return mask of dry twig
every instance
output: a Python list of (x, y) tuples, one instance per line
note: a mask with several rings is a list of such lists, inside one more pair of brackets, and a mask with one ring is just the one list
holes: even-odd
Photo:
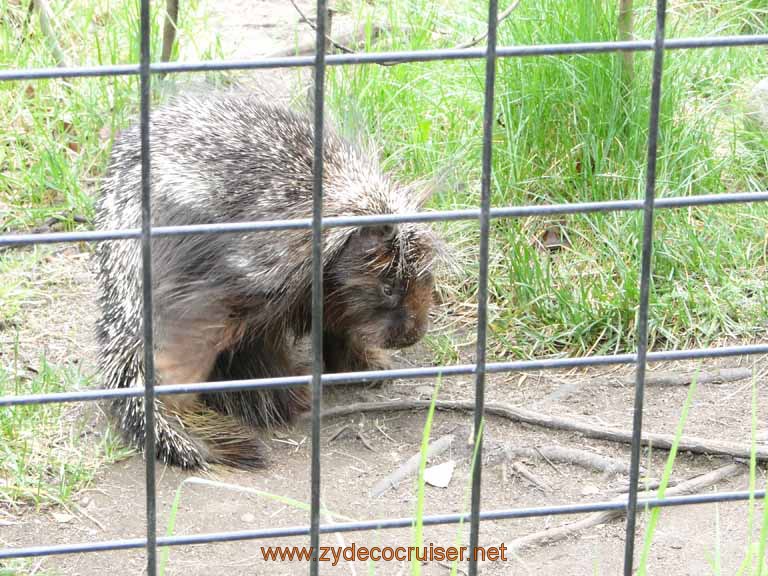
[[(625, 509), (614, 509), (591, 514), (574, 522), (562, 525), (530, 534), (512, 541), (507, 545), (510, 552), (517, 552), (523, 549), (538, 545), (545, 545), (560, 541), (582, 530), (605, 523), (622, 516), (626, 513)], [(706, 474), (692, 478), (666, 490), (665, 496), (679, 496), (699, 492), (717, 483), (743, 472), (746, 468), (741, 464), (734, 463), (726, 465)], [(654, 493), (641, 493), (644, 498), (655, 497)], [(627, 498), (623, 496), (612, 501), (618, 502), (626, 502)]]
[[(276, 57), (290, 55), (298, 53), (312, 52), (315, 48), (315, 42), (313, 41), (296, 49), (278, 51), (269, 56)], [(466, 49), (475, 46), (487, 38), (487, 29), (485, 32), (453, 47), (455, 50)], [(349, 46), (326, 35), (326, 40), (337, 49), (343, 53), (352, 54), (358, 53)], [(522, 0), (515, 0), (497, 16), (497, 25), (504, 21), (519, 5)], [(301, 21), (305, 23), (312, 29), (316, 31), (316, 26), (303, 12), (298, 6), (294, 0), (289, 0), (299, 15)], [(384, 66), (390, 66), (399, 64), (403, 62), (377, 62), (377, 64)], [(377, 35), (382, 29), (374, 26), (373, 36)], [(353, 32), (349, 35), (353, 40), (359, 36)], [(363, 27), (363, 36), (365, 31)]]
[(80, 514), (88, 519), (101, 529), (102, 531), (106, 530), (103, 524), (89, 513), (82, 507), (74, 503), (75, 510)]
[(370, 451), (375, 453), (376, 451), (372, 446), (364, 435), (359, 429), (357, 432), (356, 430), (356, 438), (360, 440), (365, 447)]
[[(642, 488), (646, 491), (653, 490), (657, 490), (661, 484), (659, 480), (654, 480), (650, 481), (642, 481)], [(629, 492), (630, 485), (628, 483), (615, 489), (611, 490), (611, 492), (620, 493), (624, 493)], [(671, 479), (667, 481), (667, 486), (670, 487), (677, 486), (678, 482), (675, 480)]]
[(551, 491), (551, 487), (547, 483), (540, 479), (526, 466), (521, 462), (514, 462), (511, 467), (513, 472), (525, 479), (543, 492), (547, 492)]
[(345, 424), (332, 434), (330, 438), (328, 439), (327, 443), (330, 444), (336, 440), (346, 431), (350, 429), (350, 425), (349, 424)]
[[(456, 46), (455, 49), (466, 49), (474, 46), (486, 39), (488, 34), (486, 29), (486, 32), (463, 43)], [(519, 5), (521, 0), (516, 0), (497, 16), (497, 25), (507, 18)]]
[[(344, 53), (354, 53), (354, 50), (334, 40), (329, 33), (325, 35), (326, 42), (334, 46), (335, 48)], [(295, 0), (289, 0), (296, 11), (300, 15), (300, 20), (307, 24), (313, 31), (316, 31), (316, 25), (307, 17), (296, 3)], [(329, 8), (327, 16), (327, 21), (330, 21), (332, 17), (333, 11)], [(327, 26), (328, 30), (332, 27)], [(313, 43), (313, 50), (314, 48), (314, 41)]]

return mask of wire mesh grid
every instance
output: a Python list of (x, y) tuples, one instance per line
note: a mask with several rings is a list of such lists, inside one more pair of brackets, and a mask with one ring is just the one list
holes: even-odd
[[(664, 54), (666, 50), (768, 45), (768, 35), (753, 35), (665, 39), (666, 0), (656, 1), (656, 27), (654, 40), (643, 40), (497, 47), (497, 0), (489, 0), (487, 48), (475, 48), (324, 55), (327, 0), (317, 0), (315, 56), (266, 58), (243, 61), (213, 61), (151, 64), (149, 43), (150, 1), (140, 0), (140, 61), (138, 65), (0, 70), (0, 80), (139, 75), (142, 184), (142, 229), (36, 234), (0, 235), (0, 246), (87, 241), (142, 239), (145, 386), (126, 389), (93, 390), (0, 397), (0, 407), (58, 402), (76, 402), (143, 396), (147, 406), (159, 395), (312, 385), (311, 515), (310, 525), (165, 537), (157, 537), (154, 434), (146, 434), (146, 538), (2, 549), (0, 559), (145, 548), (149, 576), (157, 574), (157, 547), (309, 535), (313, 552), (309, 573), (319, 574), (318, 547), (320, 534), (410, 527), (416, 519), (409, 517), (327, 524), (320, 524), (320, 400), (323, 385), (391, 379), (475, 374), (474, 429), (478, 446), (481, 442), (485, 377), (487, 373), (628, 364), (636, 366), (630, 470), (630, 492), (626, 503), (613, 501), (483, 511), (480, 506), (481, 458), (473, 463), (471, 512), (423, 516), (423, 526), (466, 522), (470, 523), (470, 550), (478, 546), (481, 521), (572, 514), (621, 509), (627, 512), (624, 564), (624, 575), (633, 573), (636, 509), (746, 500), (765, 497), (765, 491), (735, 491), (651, 499), (638, 499), (639, 469), (645, 375), (647, 362), (709, 358), (768, 353), (768, 344), (648, 352), (648, 318), (654, 209), (768, 201), (768, 192), (717, 194), (655, 199), (657, 143)], [(149, 131), (151, 75), (157, 73), (279, 68), (314, 67), (314, 170), (312, 218), (286, 220), (151, 227)], [(430, 61), (456, 59), (486, 59), (480, 209), (392, 215), (322, 218), (323, 131), (325, 70), (327, 66)], [(313, 357), (312, 376), (303, 376), (154, 386), (151, 272), (151, 238), (172, 235), (211, 234), (311, 228), (313, 241), (312, 340)], [(649, 51), (653, 56), (645, 199), (491, 208), (490, 203), (495, 74), (497, 58)], [(382, 223), (447, 221), (452, 220), (479, 220), (480, 227), (476, 362), (471, 364), (331, 374), (322, 374), (322, 302), (321, 233), (324, 228)], [(503, 362), (486, 362), (489, 225), (493, 218), (641, 210), (643, 214), (642, 252), (637, 324), (637, 353)], [(146, 411), (146, 429), (154, 430), (154, 412)], [(470, 553), (469, 574), (477, 574), (478, 564)]]

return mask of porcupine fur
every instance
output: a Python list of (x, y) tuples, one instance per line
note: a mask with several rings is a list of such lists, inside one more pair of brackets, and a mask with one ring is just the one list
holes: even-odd
[[(296, 341), (308, 333), (311, 323), (311, 230), (299, 230), (157, 237), (152, 240), (155, 359), (157, 385), (306, 374), (307, 358), (296, 359)], [(152, 226), (197, 224), (311, 217), (313, 129), (308, 117), (246, 95), (220, 95), (211, 97), (180, 97), (152, 113), (150, 128)], [(327, 373), (388, 368), (387, 348), (404, 348), (421, 339), (427, 327), (433, 287), (432, 267), (439, 242), (427, 226), (415, 223), (328, 229), (323, 232), (324, 298), (324, 360)], [(219, 463), (247, 468), (260, 466), (264, 460), (253, 428), (285, 423), (309, 405), (307, 388), (160, 396), (155, 401), (157, 454), (163, 461), (192, 470)], [(97, 328), (100, 367), (107, 387), (120, 388), (143, 385), (142, 307), (140, 242), (134, 240), (100, 242), (97, 249), (101, 315)], [(398, 185), (380, 171), (375, 158), (341, 138), (328, 125), (324, 143), (324, 216), (391, 214), (416, 212), (426, 199), (425, 188)], [(141, 225), (139, 127), (133, 125), (115, 140), (97, 207), (96, 225), (98, 229), (137, 228)], [(143, 397), (115, 400), (110, 411), (128, 442), (141, 449), (145, 438)]]

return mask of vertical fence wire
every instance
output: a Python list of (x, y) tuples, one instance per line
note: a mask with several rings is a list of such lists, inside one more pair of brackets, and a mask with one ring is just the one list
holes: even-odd
[(312, 368), (311, 434), (312, 438), (311, 475), (310, 543), (312, 554), (310, 564), (310, 575), (315, 576), (319, 575), (319, 563), (320, 487), (320, 418), (322, 387), (323, 351), (322, 230), (322, 203), (324, 101), (325, 61), (325, 36), (327, 0), (317, 0), (316, 25), (316, 35), (313, 109), (314, 113), (313, 152), (312, 271), (312, 319), (311, 334), (313, 359)]
[(147, 576), (155, 576), (157, 551), (156, 539), (155, 426), (154, 402), (155, 396), (154, 390), (155, 378), (154, 364), (152, 286), (151, 240), (150, 151), (149, 119), (151, 78), (150, 69), (150, 0), (141, 0), (140, 17), (140, 136), (142, 227), (141, 247), (142, 261), (143, 322), (144, 367), (145, 389), (144, 397), (145, 413), (145, 477), (147, 536)]
[(637, 359), (630, 469), (630, 478), (627, 513), (625, 546), (624, 571), (625, 576), (631, 576), (633, 569), (639, 473), (646, 364), (647, 364), (649, 299), (652, 259), (653, 226), (660, 108), (663, 65), (666, 10), (666, 0), (657, 0), (653, 64), (647, 152), (645, 199), (643, 213), (643, 230), (641, 263), (640, 296), (637, 326)]
[(482, 464), (482, 446), (486, 360), (487, 327), (488, 313), (487, 307), (491, 189), (492, 151), (492, 138), (494, 122), (494, 94), (496, 70), (497, 15), (498, 9), (498, 0), (489, 0), (487, 45), (486, 54), (486, 71), (483, 120), (483, 138), (481, 190), (480, 240), (478, 287), (476, 365), (475, 405), (474, 416), (474, 453), (472, 483), (470, 529), (470, 549), (469, 572), (470, 576), (476, 576), (478, 569), (478, 553), (481, 500)]

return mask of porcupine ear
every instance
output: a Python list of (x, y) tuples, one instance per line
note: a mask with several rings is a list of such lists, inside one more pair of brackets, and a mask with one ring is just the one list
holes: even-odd
[(362, 226), (356, 230), (355, 234), (360, 247), (365, 251), (371, 251), (392, 241), (398, 233), (398, 228), (397, 224), (383, 223), (381, 224)]

